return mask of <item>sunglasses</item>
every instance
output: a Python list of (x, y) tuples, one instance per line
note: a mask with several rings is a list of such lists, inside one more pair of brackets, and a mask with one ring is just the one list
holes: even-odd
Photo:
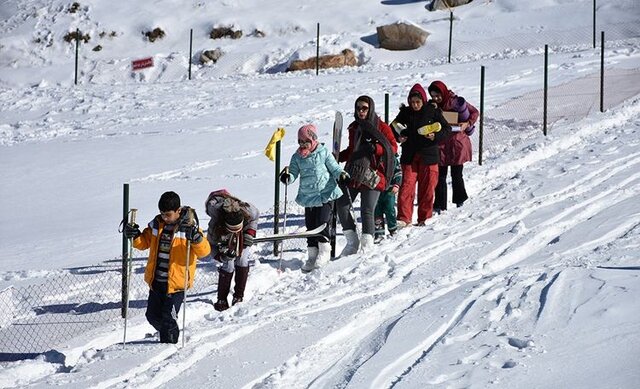
[(359, 112), (363, 112), (368, 111), (369, 107), (368, 105), (360, 105), (356, 107), (357, 111)]
[(298, 140), (298, 144), (301, 146), (306, 145), (310, 145), (312, 142), (308, 140)]

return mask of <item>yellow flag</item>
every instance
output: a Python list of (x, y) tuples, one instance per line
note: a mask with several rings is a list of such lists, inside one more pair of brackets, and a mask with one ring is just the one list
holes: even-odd
[(276, 160), (275, 159), (275, 147), (277, 142), (281, 140), (284, 136), (285, 132), (284, 128), (278, 128), (273, 134), (268, 144), (265, 149), (264, 154), (272, 161)]

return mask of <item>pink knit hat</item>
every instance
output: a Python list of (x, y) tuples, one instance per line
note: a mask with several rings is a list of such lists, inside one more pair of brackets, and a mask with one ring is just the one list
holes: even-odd
[(317, 131), (316, 127), (312, 124), (306, 124), (298, 129), (298, 142), (310, 142), (309, 146), (305, 145), (301, 145), (298, 149), (298, 153), (305, 159), (309, 154), (315, 150), (318, 144), (317, 135)]

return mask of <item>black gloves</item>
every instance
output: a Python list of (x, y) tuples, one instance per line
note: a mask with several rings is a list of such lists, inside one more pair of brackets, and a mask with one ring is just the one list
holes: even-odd
[(134, 239), (141, 235), (141, 232), (139, 228), (139, 225), (134, 223), (127, 223), (125, 226), (123, 233), (124, 233), (125, 238), (130, 239)]
[(231, 250), (227, 245), (219, 247), (219, 256), (217, 259), (224, 262), (227, 261), (231, 261), (236, 259), (237, 255), (237, 253), (232, 248)]
[(279, 176), (279, 180), (285, 185), (288, 185), (290, 181), (291, 177), (292, 176), (288, 173), (288, 169), (286, 166), (282, 171)]
[(377, 150), (376, 142), (375, 139), (371, 138), (365, 138), (362, 146), (364, 150), (368, 153), (372, 155), (374, 155)]
[(255, 236), (255, 231), (251, 230), (248, 230), (244, 232), (243, 237), (243, 245), (245, 248), (253, 245)]
[(341, 186), (346, 186), (350, 183), (351, 179), (351, 178), (347, 172), (343, 171), (338, 179), (338, 184)]
[(202, 234), (196, 226), (190, 226), (188, 225), (183, 228), (185, 234), (185, 238), (189, 241), (193, 243), (199, 243), (203, 240), (203, 236)]

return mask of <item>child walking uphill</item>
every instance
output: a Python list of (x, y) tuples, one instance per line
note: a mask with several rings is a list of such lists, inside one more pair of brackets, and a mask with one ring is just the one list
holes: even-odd
[(305, 225), (307, 229), (314, 229), (326, 222), (326, 228), (321, 232), (322, 236), (307, 238), (308, 258), (300, 270), (307, 272), (325, 265), (330, 259), (331, 248), (330, 243), (333, 202), (343, 194), (338, 186), (336, 180), (343, 181), (348, 179), (347, 173), (343, 171), (330, 152), (324, 145), (318, 142), (316, 127), (312, 124), (308, 124), (301, 127), (298, 131), (298, 140), (299, 148), (291, 158), (290, 165), (284, 168), (280, 175), (280, 181), (286, 185), (292, 184), (299, 176), (300, 182), (296, 203), (305, 207)]
[(191, 243), (189, 263), (188, 288), (192, 287), (196, 269), (196, 258), (206, 257), (210, 251), (210, 245), (203, 237), (203, 231), (188, 221), (188, 207), (180, 207), (180, 197), (174, 192), (165, 192), (160, 198), (158, 205), (161, 214), (154, 217), (144, 230), (140, 232), (138, 224), (127, 223), (124, 230), (125, 237), (133, 240), (133, 245), (136, 249), (143, 250), (150, 249), (148, 260), (145, 271), (145, 280), (150, 288), (147, 305), (146, 315), (147, 321), (160, 333), (160, 343), (178, 343), (179, 329), (176, 319), (184, 298), (184, 292), (187, 256), (187, 242)]
[(389, 189), (381, 193), (375, 208), (374, 214), (375, 220), (375, 232), (374, 243), (378, 243), (384, 238), (385, 232), (385, 218), (386, 220), (386, 225), (390, 235), (393, 236), (397, 230), (396, 202), (396, 198), (402, 179), (402, 171), (398, 155), (396, 153), (394, 160), (394, 173), (391, 180)]
[(207, 238), (211, 245), (211, 253), (214, 259), (222, 263), (218, 270), (219, 274), (217, 296), (217, 300), (213, 308), (218, 311), (223, 311), (229, 308), (228, 297), (235, 270), (235, 282), (232, 305), (242, 302), (249, 274), (249, 259), (258, 225), (259, 212), (256, 207), (233, 196), (225, 189), (211, 192), (205, 203), (206, 212), (211, 217), (208, 228)]

